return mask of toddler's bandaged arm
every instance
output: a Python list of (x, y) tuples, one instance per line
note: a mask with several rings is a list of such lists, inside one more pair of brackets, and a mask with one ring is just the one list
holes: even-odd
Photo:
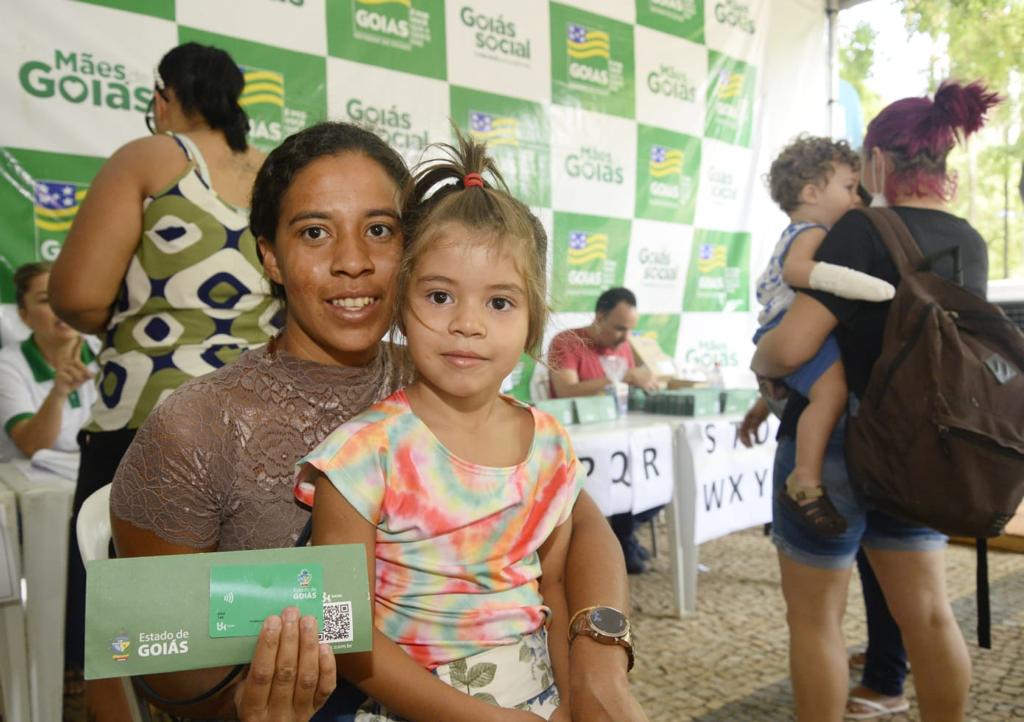
[(808, 278), (810, 288), (827, 292), (846, 299), (877, 302), (889, 300), (894, 296), (895, 290), (894, 286), (883, 280), (857, 270), (825, 262), (816, 262)]

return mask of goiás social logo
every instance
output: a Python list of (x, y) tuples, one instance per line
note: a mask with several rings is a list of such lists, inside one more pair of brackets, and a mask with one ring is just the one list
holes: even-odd
[(356, 39), (371, 43), (407, 51), (425, 46), (431, 42), (430, 14), (413, 6), (412, 0), (353, 0), (353, 31)]
[(718, 167), (712, 166), (709, 170), (708, 177), (711, 196), (715, 199), (721, 201), (735, 201), (738, 196), (735, 180), (732, 172)]
[(732, 26), (749, 34), (755, 34), (755, 23), (748, 6), (736, 0), (723, 0), (714, 6), (714, 13), (716, 20), (720, 23)]
[(639, 251), (638, 258), (642, 269), (643, 279), (655, 283), (667, 283), (676, 281), (679, 276), (679, 264), (673, 262), (672, 255), (667, 249), (652, 249), (642, 246)]
[(97, 107), (124, 111), (145, 112), (153, 94), (152, 80), (149, 75), (129, 69), (124, 63), (115, 63), (87, 52), (72, 50), (55, 49), (52, 58), (32, 60), (23, 63), (18, 70), (18, 79), (23, 90), (33, 97), (45, 99), (58, 98), (65, 102), (77, 105), (87, 104)]
[(378, 135), (390, 145), (400, 151), (425, 149), (432, 142), (427, 127), (415, 128), (412, 113), (393, 104), (388, 107), (353, 96), (345, 103), (345, 113), (350, 122)]
[(571, 178), (602, 183), (620, 185), (624, 183), (624, 171), (622, 165), (617, 162), (610, 152), (591, 146), (582, 146), (567, 155), (565, 162), (565, 172)]
[(262, 150), (269, 151), (289, 135), (305, 127), (307, 123), (307, 112), (288, 107), (287, 102), (285, 74), (278, 70), (245, 65), (240, 67), (245, 83), (238, 103), (250, 118), (250, 127), (249, 136), (254, 145)]
[(519, 146), (518, 132), (519, 120), (511, 116), (503, 116), (487, 112), (472, 110), (469, 113), (469, 126), (471, 139), (479, 142), (486, 143), (489, 147), (504, 146)]
[(567, 30), (568, 75), (574, 80), (602, 88), (609, 88), (611, 84), (609, 65), (611, 57), (611, 39), (609, 33), (598, 29), (592, 29), (578, 23), (569, 23)]
[(38, 180), (34, 182), (33, 199), (33, 222), (37, 247), (40, 258), (49, 261), (55, 260), (70, 229), (83, 199), (87, 193), (88, 186), (80, 183), (56, 180)]
[(466, 4), (459, 10), (459, 17), (464, 26), (473, 30), (474, 50), (480, 54), (497, 59), (525, 61), (531, 59), (531, 42), (529, 38), (525, 39), (517, 35), (515, 22), (504, 18), (501, 13), (496, 16), (483, 13)]
[(647, 76), (646, 81), (648, 89), (653, 93), (687, 103), (694, 103), (697, 99), (697, 89), (695, 84), (691, 81), (686, 73), (669, 64), (662, 63), (657, 70), (652, 70)]

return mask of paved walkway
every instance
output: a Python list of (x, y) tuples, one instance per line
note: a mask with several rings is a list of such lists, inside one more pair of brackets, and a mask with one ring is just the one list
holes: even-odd
[[(653, 722), (680, 722), (687, 719), (703, 722), (766, 722), (792, 719), (792, 697), (788, 678), (787, 638), (777, 562), (771, 542), (757, 528), (704, 544), (700, 549), (701, 562), (709, 568), (698, 576), (698, 613), (682, 620), (670, 618), (669, 564), (663, 551), (649, 574), (631, 577), (634, 618), (638, 634), (638, 661), (633, 676), (636, 694)], [(951, 546), (948, 555), (948, 585), (958, 620), (968, 642), (974, 670), (968, 719), (980, 722), (1003, 722), (1024, 718), (1024, 555), (990, 551), (993, 650), (980, 650), (975, 643), (974, 548)], [(859, 584), (854, 577), (851, 587), (844, 631), (850, 650), (863, 647), (866, 635)], [(885, 718), (897, 722), (919, 719), (910, 683), (907, 691), (912, 703), (909, 713)], [(645, 544), (649, 543), (645, 533), (640, 534)]]

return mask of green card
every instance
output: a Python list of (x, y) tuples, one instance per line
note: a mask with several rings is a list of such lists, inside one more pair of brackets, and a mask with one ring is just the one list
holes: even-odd
[(363, 544), (159, 556), (91, 561), (87, 566), (85, 677), (92, 679), (156, 673), (248, 663), (252, 659), (257, 635), (267, 614), (279, 614), (287, 606), (297, 606), (302, 614), (315, 616), (321, 630), (321, 641), (331, 644), (334, 653), (369, 651), (372, 645), (371, 593)]
[(226, 566), (210, 568), (210, 608), (209, 633), (211, 637), (241, 637), (258, 635), (264, 619), (269, 615), (278, 613), (287, 606), (296, 606), (302, 616), (312, 615), (317, 618), (318, 627), (322, 626), (323, 609), (320, 591), (322, 587), (323, 569), (319, 564), (270, 564), (266, 565)]

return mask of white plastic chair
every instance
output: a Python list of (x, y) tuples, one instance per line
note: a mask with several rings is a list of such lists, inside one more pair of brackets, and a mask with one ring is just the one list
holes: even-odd
[[(109, 512), (109, 501), (111, 485), (107, 484), (95, 492), (86, 499), (79, 513), (76, 528), (76, 535), (83, 562), (87, 563), (93, 560), (109, 558), (109, 545), (112, 535)], [(131, 722), (151, 722), (148, 703), (136, 692), (130, 677), (122, 677), (121, 680), (131, 716)]]

